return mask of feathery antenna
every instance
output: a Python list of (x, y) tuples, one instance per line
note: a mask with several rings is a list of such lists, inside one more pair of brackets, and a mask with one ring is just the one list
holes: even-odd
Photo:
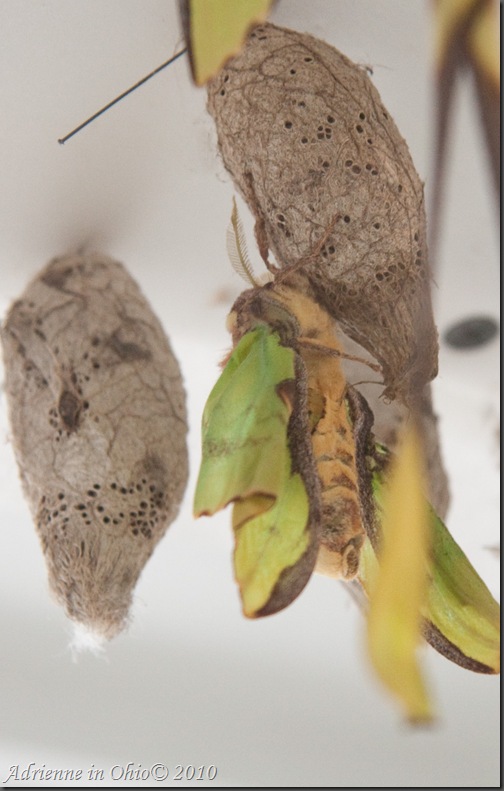
[(255, 287), (260, 285), (256, 279), (253, 270), (248, 254), (246, 245), (244, 229), (241, 220), (239, 216), (235, 198), (233, 196), (233, 208), (226, 236), (227, 250), (231, 263), (235, 271), (245, 280)]

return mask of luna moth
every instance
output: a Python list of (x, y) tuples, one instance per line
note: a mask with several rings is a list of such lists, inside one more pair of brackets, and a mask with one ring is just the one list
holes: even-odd
[[(233, 503), (234, 566), (245, 616), (258, 617), (277, 612), (294, 602), (315, 570), (349, 581), (356, 580), (366, 591), (380, 552), (380, 503), (390, 455), (386, 448), (375, 441), (372, 432), (373, 415), (360, 393), (346, 382), (341, 371), (341, 351), (332, 320), (321, 307), (297, 290), (295, 278), (244, 291), (235, 303), (228, 320), (235, 346), (205, 406), (202, 431), (203, 454), (194, 503), (195, 516), (210, 515)], [(432, 551), (427, 609), (424, 614), (424, 636), (442, 654), (466, 668), (485, 673), (495, 672), (498, 666), (499, 607), (436, 513), (431, 509)]]

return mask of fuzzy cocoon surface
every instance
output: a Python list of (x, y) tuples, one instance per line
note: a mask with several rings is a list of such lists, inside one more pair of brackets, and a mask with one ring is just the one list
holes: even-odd
[(138, 287), (122, 265), (100, 254), (76, 254), (54, 259), (38, 274), (11, 308), (1, 332), (13, 443), (25, 492), (28, 499), (47, 564), (50, 587), (70, 617), (102, 637), (112, 637), (125, 626), (135, 584), (152, 551), (178, 512), (188, 477), (185, 394), (178, 365), (162, 327)]
[(216, 123), (219, 145), (225, 166), (255, 216), (258, 241), (264, 258), (272, 250), (282, 271), (297, 266), (306, 275), (306, 288), (339, 323), (346, 334), (367, 349), (382, 365), (387, 396), (409, 402), (437, 372), (437, 333), (432, 314), (423, 187), (406, 144), (364, 68), (357, 65), (331, 46), (307, 34), (265, 24), (253, 29), (242, 52), (228, 63), (208, 86), (208, 108)]

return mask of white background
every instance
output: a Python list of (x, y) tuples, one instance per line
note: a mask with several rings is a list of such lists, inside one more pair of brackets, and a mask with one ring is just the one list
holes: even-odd
[[(243, 286), (227, 260), (225, 241), (233, 189), (217, 153), (212, 123), (205, 109), (205, 91), (192, 86), (185, 57), (62, 147), (57, 139), (175, 52), (181, 44), (176, 2), (169, 0), (2, 0), (0, 4), (0, 315), (50, 257), (86, 245), (121, 260), (138, 281), (169, 334), (184, 374), (189, 404), (191, 476), (181, 512), (146, 567), (136, 591), (132, 625), (97, 658), (87, 652), (72, 660), (72, 627), (49, 597), (42, 554), (21, 490), (10, 445), (4, 393), (0, 391), (0, 640), (1, 780), (7, 779), (11, 765), (83, 769), (103, 769), (107, 786), (112, 766), (218, 765), (217, 784), (224, 786), (449, 787), (496, 787), (499, 783), (499, 679), (465, 672), (427, 648), (422, 659), (439, 715), (437, 723), (427, 730), (411, 730), (375, 680), (366, 657), (362, 617), (341, 584), (315, 576), (296, 603), (277, 616), (250, 623), (242, 617), (232, 573), (230, 513), (195, 523), (190, 508), (199, 461), (199, 417), (229, 342), (224, 327), (226, 312)], [(408, 143), (428, 193), (431, 180), (433, 115), (431, 3), (421, 0), (281, 0), (271, 21), (321, 36), (356, 61), (374, 66), (374, 82)], [(494, 592), (498, 594), (498, 560), (488, 548), (498, 543), (498, 342), (478, 350), (460, 353), (442, 348), (435, 395), (453, 498), (447, 524)], [(498, 318), (498, 230), (490, 178), (470, 82), (456, 95), (435, 305), (440, 334), (454, 321), (478, 312)], [(259, 261), (249, 232), (251, 258)], [(250, 233), (251, 225), (244, 207), (241, 212)]]

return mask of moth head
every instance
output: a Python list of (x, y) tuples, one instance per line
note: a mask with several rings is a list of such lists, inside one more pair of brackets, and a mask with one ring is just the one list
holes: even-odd
[(242, 293), (235, 302), (227, 320), (227, 327), (232, 336), (234, 346), (248, 332), (260, 325), (268, 325), (274, 331), (278, 333), (286, 345), (290, 345), (300, 334), (299, 324), (294, 314), (279, 301), (273, 288), (274, 283), (268, 283), (259, 288), (250, 289)]

